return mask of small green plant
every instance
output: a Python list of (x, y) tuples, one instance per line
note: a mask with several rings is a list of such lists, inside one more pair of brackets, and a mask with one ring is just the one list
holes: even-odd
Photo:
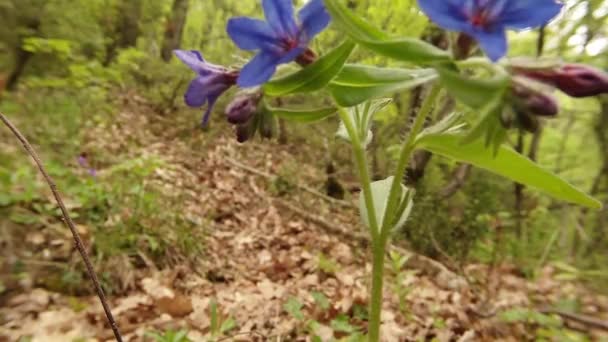
[(211, 338), (216, 339), (220, 337), (225, 335), (236, 328), (237, 328), (237, 324), (233, 317), (229, 316), (225, 316), (221, 313), (215, 300), (212, 300), (209, 305), (210, 315), (211, 320), (210, 329)]
[(412, 290), (412, 287), (404, 285), (404, 282), (409, 278), (413, 276), (418, 272), (414, 270), (410, 271), (404, 271), (403, 268), (411, 256), (407, 255), (403, 255), (394, 251), (390, 251), (390, 265), (394, 278), (394, 283), (393, 290), (397, 296), (399, 301), (399, 310), (406, 318), (410, 316), (410, 311), (407, 304), (407, 297)]
[[(292, 317), (299, 321), (303, 327), (302, 334), (306, 334), (310, 337), (312, 341), (321, 341), (325, 342), (332, 341), (343, 341), (356, 342), (364, 340), (361, 327), (353, 324), (353, 319), (361, 321), (356, 312), (352, 318), (350, 314), (334, 312), (328, 298), (321, 292), (314, 291), (310, 293), (314, 300), (314, 306), (310, 308), (305, 307), (301, 301), (294, 297), (289, 298), (287, 302), (283, 305), (283, 309)], [(334, 338), (327, 340), (328, 332), (333, 336), (342, 336), (338, 339)], [(322, 330), (326, 339), (322, 339), (319, 335)]]
[(157, 332), (155, 331), (151, 332), (147, 332), (145, 335), (150, 338), (157, 342), (193, 342), (187, 337), (188, 331), (184, 330), (175, 331), (171, 330), (168, 330), (164, 332)]
[(339, 266), (335, 261), (328, 257), (323, 253), (319, 253), (317, 260), (317, 269), (322, 272), (328, 275), (332, 275), (336, 273), (339, 269)]

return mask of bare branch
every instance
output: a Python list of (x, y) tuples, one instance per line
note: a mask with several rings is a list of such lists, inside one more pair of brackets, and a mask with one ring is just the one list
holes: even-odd
[(108, 321), (114, 334), (116, 341), (122, 342), (122, 337), (119, 331), (116, 321), (115, 321), (101, 285), (90, 260), (83, 242), (66, 208), (54, 182), (45, 169), (38, 155), (28, 141), (14, 125), (0, 112), (0, 119), (12, 132), (21, 143), (27, 152), (35, 162), (46, 181), (62, 213), (63, 220), (70, 230), (74, 239), (76, 247), (81, 255), (86, 267), (87, 272), (93, 284), (106, 315)]

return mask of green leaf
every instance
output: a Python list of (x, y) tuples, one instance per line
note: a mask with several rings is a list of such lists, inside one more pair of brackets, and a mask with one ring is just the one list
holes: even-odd
[(311, 294), (317, 306), (324, 311), (330, 308), (330, 304), (328, 299), (322, 292), (314, 291)]
[(601, 208), (601, 203), (568, 183), (554, 174), (542, 168), (527, 158), (508, 147), (502, 145), (495, 155), (491, 149), (486, 148), (481, 140), (477, 140), (465, 145), (461, 143), (462, 135), (446, 134), (422, 136), (417, 142), (417, 147), (462, 162), (466, 162), (522, 184), (539, 190), (558, 199), (593, 208)]
[(292, 297), (284, 304), (284, 306), (283, 307), (285, 311), (298, 320), (304, 320), (304, 315), (301, 310), (303, 306), (301, 302), (299, 302), (296, 298)]
[(491, 126), (500, 125), (500, 117), (503, 106), (503, 97), (502, 93), (496, 93), (479, 111), (479, 119), (472, 127), (463, 139), (461, 143), (466, 144), (485, 136), (486, 136), (486, 146), (488, 146), (491, 139), (490, 132), (492, 131)]
[(351, 333), (357, 332), (358, 328), (350, 324), (348, 315), (340, 314), (334, 319), (330, 322), (330, 325), (333, 330), (338, 332)]
[(187, 337), (188, 331), (184, 330), (179, 330), (181, 331), (176, 332), (174, 336), (173, 337), (173, 341), (176, 342), (185, 342), (190, 340)]
[[(386, 179), (372, 183), (372, 195), (374, 202), (375, 212), (378, 222), (383, 222), (386, 210), (388, 199), (394, 178), (392, 176)], [(398, 229), (405, 223), (411, 212), (413, 205), (412, 196), (410, 194), (410, 190), (404, 185), (402, 184), (400, 194), (401, 201), (397, 211), (393, 229)], [(359, 203), (361, 218), (366, 226), (370, 228), (369, 221), (369, 216), (367, 211), (363, 194), (360, 195)]]
[(310, 123), (323, 120), (335, 114), (338, 110), (334, 107), (327, 107), (329, 108), (324, 108), (305, 110), (298, 110), (278, 108), (267, 108), (274, 116), (288, 120), (303, 123)]
[[(371, 129), (373, 116), (387, 107), (392, 101), (392, 99), (378, 99), (376, 100), (372, 100), (356, 106), (348, 108), (348, 115), (349, 119), (357, 131), (358, 139), (365, 147), (370, 144), (373, 138), (373, 134)], [(344, 122), (341, 122), (336, 135), (352, 143), (351, 138)]]
[(428, 65), (433, 63), (450, 61), (451, 57), (449, 53), (423, 41), (411, 38), (391, 38), (384, 32), (378, 29), (355, 14), (342, 4), (342, 0), (324, 0), (326, 8), (331, 15), (334, 23), (352, 39), (361, 45), (381, 55), (402, 61)]
[(495, 98), (504, 94), (511, 80), (505, 75), (497, 75), (489, 79), (474, 79), (465, 77), (458, 72), (444, 66), (442, 67), (437, 67), (442, 84), (448, 91), (452, 95), (461, 102), (469, 107), (478, 109), (483, 107), (490, 101)]
[(426, 83), (432, 81), (437, 78), (437, 72), (433, 69), (414, 69), (382, 68), (363, 65), (346, 65), (338, 75), (330, 84), (329, 88), (334, 98), (338, 104), (344, 107), (350, 107), (361, 103), (369, 99), (381, 97), (408, 90)]
[(220, 333), (224, 334), (236, 328), (237, 326), (236, 322), (233, 317), (228, 317), (222, 324), (220, 328)]
[(348, 40), (339, 46), (303, 69), (289, 75), (274, 80), (264, 85), (263, 89), (266, 95), (277, 97), (297, 93), (312, 92), (323, 88), (339, 73), (356, 45), (352, 41)]

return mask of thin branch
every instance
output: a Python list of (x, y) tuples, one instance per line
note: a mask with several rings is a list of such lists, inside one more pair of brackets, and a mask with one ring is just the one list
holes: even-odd
[(559, 316), (566, 320), (569, 320), (592, 328), (599, 329), (606, 331), (608, 331), (608, 322), (603, 320), (598, 319), (591, 317), (581, 315), (567, 312), (561, 310), (550, 308), (540, 310), (541, 313), (546, 314), (554, 314)]
[(0, 119), (12, 132), (21, 143), (27, 152), (35, 162), (46, 181), (62, 213), (63, 220), (70, 230), (74, 239), (76, 247), (82, 257), (86, 267), (87, 272), (93, 284), (106, 315), (108, 321), (114, 334), (116, 341), (122, 342), (122, 337), (119, 331), (116, 321), (115, 321), (101, 285), (86, 251), (84, 244), (58, 192), (56, 185), (45, 169), (38, 155), (28, 141), (14, 125), (6, 118), (4, 114), (0, 113)]

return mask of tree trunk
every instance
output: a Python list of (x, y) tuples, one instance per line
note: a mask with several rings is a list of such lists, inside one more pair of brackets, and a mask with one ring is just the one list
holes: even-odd
[(171, 59), (173, 50), (179, 48), (182, 40), (185, 25), (188, 12), (189, 0), (174, 0), (172, 8), (172, 14), (170, 20), (167, 22), (165, 30), (164, 39), (161, 51), (161, 57), (165, 62), (169, 62)]
[[(9, 91), (13, 91), (15, 90), (20, 79), (24, 72), (28, 62), (33, 57), (33, 53), (25, 50), (22, 48), (25, 37), (20, 34), (19, 42), (17, 48), (15, 55), (15, 65), (13, 69), (9, 75), (6, 81), (6, 89)], [(38, 33), (41, 25), (40, 20), (36, 18), (31, 20), (26, 26), (26, 27), (33, 32)]]
[(117, 20), (110, 29), (110, 34), (113, 39), (106, 47), (106, 57), (103, 64), (107, 67), (116, 58), (119, 49), (123, 49), (136, 46), (137, 40), (141, 32), (139, 24), (142, 12), (142, 4), (141, 0), (123, 0), (118, 7), (118, 18)]
[(9, 91), (13, 91), (15, 90), (20, 79), (24, 71), (27, 64), (33, 55), (33, 52), (25, 51), (20, 46), (15, 56), (15, 62), (16, 62), (15, 66), (9, 75), (6, 82), (6, 89)]

